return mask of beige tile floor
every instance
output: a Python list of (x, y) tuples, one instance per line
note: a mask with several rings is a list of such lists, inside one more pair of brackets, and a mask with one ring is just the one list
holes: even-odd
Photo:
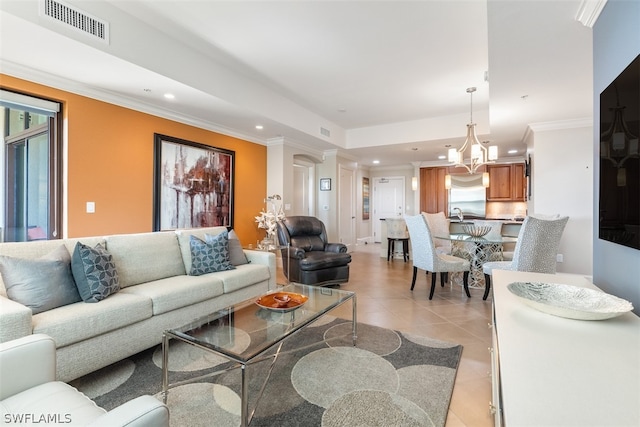
[[(342, 285), (343, 289), (357, 292), (357, 321), (393, 329), (415, 333), (463, 345), (463, 352), (457, 375), (446, 427), (478, 427), (493, 426), (493, 420), (489, 413), (489, 402), (491, 398), (490, 357), (488, 350), (491, 344), (491, 332), (488, 326), (491, 315), (491, 301), (482, 301), (483, 289), (471, 289), (471, 298), (467, 298), (460, 286), (445, 285), (443, 289), (438, 283), (432, 301), (428, 300), (429, 279), (420, 269), (414, 291), (410, 291), (413, 264), (397, 259), (389, 262), (379, 256), (379, 244), (358, 245), (352, 256), (349, 282)], [(351, 308), (348, 304), (334, 313), (345, 318), (351, 318)]]

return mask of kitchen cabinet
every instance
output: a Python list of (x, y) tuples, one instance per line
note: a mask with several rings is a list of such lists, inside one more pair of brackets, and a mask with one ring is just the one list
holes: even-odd
[(448, 172), (448, 167), (430, 167), (420, 169), (420, 208), (421, 212), (433, 213), (444, 212), (448, 217), (448, 192), (445, 188), (445, 177)]
[[(445, 175), (468, 175), (468, 171), (462, 167), (444, 166), (442, 167), (429, 167), (420, 169), (420, 209), (422, 212), (433, 213), (443, 212), (448, 216), (449, 191), (445, 187)], [(475, 173), (481, 174), (486, 171), (482, 165)]]
[(526, 190), (525, 167), (525, 163), (516, 163), (512, 164), (503, 164), (487, 165), (487, 170), (489, 174), (489, 186), (487, 189), (487, 201), (526, 201)]

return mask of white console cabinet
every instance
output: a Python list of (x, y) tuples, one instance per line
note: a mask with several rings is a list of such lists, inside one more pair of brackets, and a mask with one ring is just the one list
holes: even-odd
[(507, 289), (508, 284), (514, 282), (534, 282), (557, 283), (598, 289), (584, 276), (559, 274), (554, 275), (506, 271), (493, 271), (493, 333), (492, 362), (493, 396), (490, 404), (495, 413), (496, 426), (516, 427), (525, 426), (581, 426), (618, 426), (640, 426), (640, 318), (632, 313), (606, 320), (594, 321), (572, 320), (544, 313), (527, 306)]

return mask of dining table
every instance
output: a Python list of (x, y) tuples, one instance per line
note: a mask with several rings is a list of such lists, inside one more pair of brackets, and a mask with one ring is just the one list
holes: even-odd
[[(451, 255), (463, 258), (469, 260), (470, 264), (469, 285), (470, 288), (480, 288), (484, 289), (485, 285), (483, 270), (484, 262), (503, 261), (503, 245), (506, 243), (517, 243), (517, 237), (488, 235), (481, 237), (475, 237), (465, 233), (453, 233), (445, 235), (433, 235), (434, 239), (441, 239), (451, 241)], [(461, 283), (461, 277), (454, 280)]]

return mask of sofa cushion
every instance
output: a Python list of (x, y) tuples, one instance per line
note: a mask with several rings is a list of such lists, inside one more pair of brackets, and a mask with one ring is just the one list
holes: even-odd
[(152, 313), (152, 301), (147, 297), (119, 292), (96, 304), (87, 304), (83, 302), (75, 303), (37, 314), (32, 317), (33, 333), (43, 333), (52, 337), (55, 341), (58, 348), (98, 336), (107, 332), (122, 328), (151, 317)]
[(153, 315), (157, 315), (214, 298), (223, 294), (223, 282), (217, 273), (200, 276), (189, 276), (185, 275), (172, 277), (128, 287), (120, 292), (143, 296), (150, 299), (153, 305)]
[(92, 248), (82, 243), (78, 242), (74, 251), (71, 264), (74, 279), (78, 290), (81, 297), (84, 302), (93, 303), (98, 302), (119, 291), (118, 271), (114, 263), (111, 255), (101, 243)]
[(205, 240), (205, 235), (208, 234), (214, 236), (227, 231), (227, 227), (219, 226), (217, 227), (210, 227), (190, 229), (183, 229), (175, 230), (175, 235), (177, 235), (179, 247), (181, 253), (185, 271), (184, 275), (191, 271), (191, 266), (192, 262), (191, 257), (190, 239), (192, 235), (199, 238), (201, 240)]
[(236, 234), (234, 230), (231, 230), (228, 235), (229, 249), (229, 258), (232, 265), (236, 266), (245, 264), (249, 262), (245, 254), (240, 241)]
[[(104, 243), (104, 238), (100, 237), (87, 237), (83, 238), (78, 238), (59, 240), (31, 241), (32, 242), (3, 242), (0, 246), (0, 255), (5, 255), (18, 258), (29, 259), (35, 259), (44, 256), (53, 251), (62, 244), (66, 247), (69, 253), (73, 253), (76, 244), (79, 240), (86, 244), (93, 246), (99, 243)], [(0, 276), (0, 294), (6, 295), (4, 282)]]
[[(263, 281), (268, 281), (270, 277), (270, 272), (267, 266), (260, 264), (245, 264), (238, 266), (234, 271), (226, 271), (215, 273), (215, 277), (220, 279), (223, 284), (224, 293), (227, 294)], [(210, 274), (203, 277), (209, 277), (213, 275)]]
[(226, 230), (216, 235), (205, 234), (205, 241), (213, 250), (213, 252), (218, 264), (215, 271), (220, 271), (231, 270), (235, 268), (230, 261), (228, 232)]
[(11, 300), (18, 302), (30, 308), (34, 314), (76, 302), (81, 300), (71, 273), (71, 257), (66, 247), (58, 242), (58, 247), (52, 252), (37, 259), (26, 259), (4, 256), (0, 256), (0, 271), (5, 283), (7, 295)]
[(122, 288), (173, 276), (184, 275), (185, 271), (175, 232), (157, 232), (107, 236), (107, 248), (112, 255), (115, 263), (119, 270), (120, 287)]
[(206, 241), (204, 241), (195, 236), (190, 236), (191, 260), (192, 260), (190, 274), (196, 276), (209, 273), (234, 269), (229, 260), (228, 251), (228, 241), (226, 231), (216, 236), (205, 235)]

